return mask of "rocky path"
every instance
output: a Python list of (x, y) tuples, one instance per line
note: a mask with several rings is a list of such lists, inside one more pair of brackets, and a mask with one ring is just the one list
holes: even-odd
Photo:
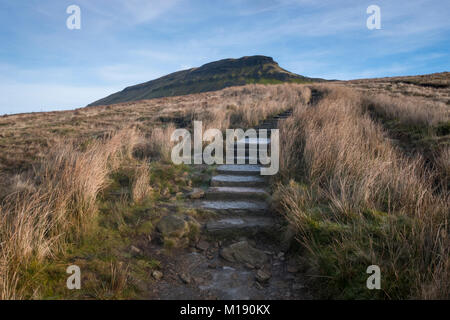
[[(159, 257), (169, 266), (163, 280), (154, 285), (150, 298), (169, 299), (306, 299), (310, 298), (304, 286), (305, 281), (301, 272), (301, 263), (287, 256), (286, 229), (285, 220), (270, 211), (270, 194), (268, 178), (260, 175), (260, 164), (249, 164), (248, 148), (253, 144), (267, 148), (271, 139), (259, 139), (255, 141), (247, 139), (244, 143), (246, 147), (246, 164), (219, 165), (202, 199), (193, 201), (192, 205), (214, 213), (204, 221), (200, 239), (195, 246), (186, 251), (175, 251), (170, 257), (164, 256)], [(279, 115), (265, 121), (256, 129), (275, 129), (279, 122), (291, 115), (291, 111), (287, 111)], [(235, 154), (235, 160), (239, 159)]]

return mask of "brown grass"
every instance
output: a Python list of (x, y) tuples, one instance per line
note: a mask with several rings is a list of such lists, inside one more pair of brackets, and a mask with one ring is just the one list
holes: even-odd
[[(448, 176), (448, 138), (439, 137), (439, 147), (433, 155), (420, 154), (407, 155), (388, 139), (391, 128), (373, 120), (375, 114), (407, 126), (433, 127), (448, 120), (448, 108), (445, 104), (446, 88), (440, 86), (435, 96), (429, 95), (429, 87), (422, 84), (406, 84), (421, 88), (423, 94), (410, 95), (406, 100), (400, 90), (392, 91), (385, 81), (345, 83), (359, 89), (354, 90), (328, 85), (313, 86), (325, 97), (316, 105), (309, 105), (312, 86), (290, 84), (280, 85), (251, 85), (186, 96), (156, 99), (60, 112), (14, 115), (0, 118), (0, 200), (0, 299), (39, 297), (39, 289), (33, 292), (23, 273), (29, 265), (48, 259), (64, 251), (67, 243), (79, 241), (97, 218), (97, 197), (108, 184), (108, 175), (136, 156), (146, 161), (169, 161), (171, 146), (169, 138), (176, 126), (191, 128), (193, 120), (203, 120), (205, 128), (251, 127), (271, 115), (294, 107), (294, 115), (281, 129), (282, 156), (278, 200), (279, 208), (298, 229), (301, 241), (308, 250), (313, 272), (332, 278), (327, 285), (329, 297), (374, 297), (359, 287), (368, 264), (378, 264), (382, 267), (384, 291), (376, 297), (387, 298), (444, 298), (449, 296), (449, 280), (448, 194), (445, 188), (436, 189), (436, 176)], [(132, 172), (131, 200), (138, 203), (148, 195), (151, 172), (144, 164)], [(126, 266), (111, 264), (111, 292), (120, 291), (126, 284)], [(433, 157), (436, 168), (425, 169), (424, 160)], [(113, 213), (120, 221), (122, 210)]]
[[(191, 128), (193, 120), (202, 120), (206, 128), (214, 128), (223, 129), (231, 127), (247, 128), (270, 115), (292, 107), (300, 97), (300, 91), (306, 86), (293, 84), (281, 85), (252, 85), (228, 88), (220, 91), (183, 96), (139, 101), (106, 106), (90, 107), (69, 111), (12, 115), (0, 118), (0, 172), (11, 173), (17, 173), (31, 168), (33, 164), (39, 162), (61, 138), (84, 139), (103, 137), (106, 132), (112, 132), (135, 125), (149, 141), (159, 141), (167, 138), (170, 129), (153, 129), (170, 127), (170, 123), (177, 123), (177, 126)], [(150, 152), (159, 152), (151, 149), (158, 146), (151, 146)], [(151, 139), (151, 135), (158, 136)]]
[(150, 179), (150, 171), (148, 165), (142, 164), (136, 171), (134, 176), (134, 180), (132, 186), (132, 197), (133, 201), (139, 203), (143, 201), (149, 194), (151, 190), (150, 183), (149, 185)]
[(27, 283), (22, 283), (21, 272), (30, 264), (41, 261), (64, 250), (66, 243), (80, 239), (96, 219), (97, 209), (96, 205), (97, 195), (107, 184), (108, 174), (117, 167), (122, 158), (129, 157), (137, 140), (137, 132), (133, 130), (124, 130), (111, 135), (103, 140), (93, 142), (84, 150), (80, 150), (76, 145), (66, 142), (58, 144), (55, 148), (35, 170), (32, 182), (22, 183), (17, 183), (21, 178), (13, 179), (15, 191), (6, 196), (0, 207), (0, 280), (0, 298), (5, 299), (13, 299), (22, 298), (27, 289)]
[(367, 98), (366, 103), (376, 111), (380, 116), (390, 119), (398, 119), (402, 124), (411, 125), (420, 125), (431, 126), (450, 121), (450, 109), (446, 104), (421, 98), (403, 97), (393, 97), (386, 94), (374, 94)]
[[(333, 277), (335, 286), (341, 286), (341, 296), (348, 297), (368, 296), (363, 287), (356, 289), (352, 272), (365, 272), (364, 267), (374, 264), (380, 265), (384, 275), (384, 297), (395, 298), (420, 297), (448, 298), (450, 293), (448, 283), (437, 281), (450, 277), (448, 266), (450, 257), (448, 233), (448, 193), (436, 194), (433, 187), (433, 176), (426, 170), (420, 156), (410, 158), (405, 156), (390, 143), (383, 128), (374, 122), (366, 111), (366, 99), (356, 92), (345, 88), (318, 86), (326, 97), (315, 106), (298, 105), (294, 117), (285, 123), (280, 134), (282, 138), (282, 174), (285, 179), (295, 179), (303, 185), (293, 182), (278, 187), (280, 206), (290, 221), (298, 227), (302, 243), (309, 249), (312, 264), (318, 273)], [(411, 113), (398, 113), (406, 121), (411, 121)], [(419, 116), (418, 121), (435, 119), (426, 113), (425, 119)], [(396, 103), (389, 108), (396, 109)]]

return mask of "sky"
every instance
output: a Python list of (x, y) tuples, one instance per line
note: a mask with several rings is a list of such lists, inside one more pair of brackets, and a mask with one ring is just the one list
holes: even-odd
[[(221, 0), (24, 0), (0, 0), (0, 114), (62, 110), (81, 107), (131, 85), (148, 81), (172, 72), (198, 66), (215, 60), (260, 54), (272, 57), (285, 69), (305, 76), (345, 80), (349, 79), (421, 74), (450, 71), (450, 1), (409, 0)], [(370, 5), (378, 5), (381, 11), (381, 29), (368, 30), (366, 23), (369, 16), (366, 11)], [(66, 11), (70, 5), (78, 5), (81, 11), (81, 29), (69, 30), (65, 21), (71, 16)]]

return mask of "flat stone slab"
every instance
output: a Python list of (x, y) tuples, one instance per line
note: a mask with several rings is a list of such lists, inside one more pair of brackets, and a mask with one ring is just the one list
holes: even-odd
[(211, 182), (211, 186), (239, 186), (243, 187), (262, 186), (266, 185), (266, 179), (262, 176), (257, 176), (253, 175), (253, 176), (230, 175), (217, 175), (212, 177)]
[(270, 138), (246, 138), (239, 140), (235, 143), (239, 144), (243, 144), (258, 145), (267, 145), (271, 143), (271, 142)]
[[(234, 159), (234, 163), (237, 164), (241, 164), (240, 162), (244, 162), (242, 164), (258, 164), (259, 159), (257, 158), (259, 157), (253, 157), (245, 156), (243, 157), (239, 156), (235, 156)], [(225, 160), (226, 162), (226, 159)]]
[(275, 223), (274, 219), (266, 217), (238, 217), (234, 218), (225, 218), (213, 221), (208, 222), (206, 225), (206, 231), (210, 233), (217, 233), (233, 231), (246, 230), (263, 229), (267, 229), (273, 227)]
[(220, 213), (229, 214), (263, 214), (267, 212), (268, 208), (268, 204), (263, 201), (236, 201), (214, 200), (209, 201), (202, 201), (201, 207), (208, 210), (212, 210), (216, 211)]
[(246, 187), (232, 187), (226, 186), (224, 187), (211, 187), (207, 190), (206, 195), (206, 199), (210, 200), (213, 199), (264, 199), (270, 196), (264, 188)]
[(249, 175), (258, 175), (260, 174), (261, 166), (259, 165), (240, 165), (234, 164), (236, 165), (222, 165), (218, 166), (217, 170), (219, 173), (228, 174)]

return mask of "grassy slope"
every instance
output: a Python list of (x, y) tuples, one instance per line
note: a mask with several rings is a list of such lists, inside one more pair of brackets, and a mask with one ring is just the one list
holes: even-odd
[[(186, 119), (198, 118), (208, 120), (207, 125), (218, 128), (228, 127), (230, 118), (243, 126), (289, 107), (294, 101), (290, 99), (299, 87), (283, 85), (268, 87), (261, 85), (252, 85), (242, 88), (229, 88), (217, 93), (143, 101), (136, 103), (60, 112), (14, 115), (0, 118), (2, 126), (0, 143), (5, 153), (1, 161), (0, 201), (0, 299), (80, 298), (116, 299), (138, 297), (152, 281), (150, 272), (161, 267), (151, 250), (145, 250), (153, 236), (153, 228), (159, 218), (170, 212), (181, 212), (197, 217), (198, 211), (184, 209), (183, 199), (191, 187), (202, 181), (191, 168), (170, 164), (168, 155), (171, 149), (169, 138), (174, 126), (169, 123), (182, 117)], [(82, 268), (82, 291), (70, 291), (65, 287), (66, 267), (73, 264)], [(133, 252), (132, 245), (142, 248), (140, 253)], [(204, 176), (207, 172), (199, 172)]]
[[(1, 150), (0, 169), (4, 175), (0, 187), (0, 194), (2, 198), (8, 193), (24, 190), (35, 192), (34, 182), (27, 181), (27, 175), (10, 176), (9, 173), (22, 171), (45, 160), (46, 154), (57, 146), (56, 142), (62, 138), (69, 138), (81, 143), (80, 150), (88, 150), (89, 146), (105, 133), (133, 125), (137, 126), (146, 136), (147, 141), (164, 142), (168, 132), (155, 133), (152, 128), (167, 125), (161, 122), (176, 122), (181, 119), (189, 126), (191, 119), (203, 119), (213, 127), (228, 128), (231, 119), (243, 127), (253, 124), (256, 120), (278, 110), (304, 103), (305, 87), (297, 85), (276, 85), (272, 86), (252, 85), (213, 92), (119, 104), (114, 106), (86, 108), (73, 111), (17, 115), (0, 118), (0, 146)], [(162, 173), (157, 155), (161, 153), (161, 146), (155, 143), (150, 152), (154, 158), (156, 167), (150, 167), (150, 184), (153, 189), (142, 203), (134, 203), (131, 180), (140, 175), (134, 169), (130, 170), (129, 165), (141, 166), (140, 162), (126, 161), (128, 169), (122, 166), (109, 172), (101, 193), (95, 193), (96, 222), (93, 226), (94, 233), (85, 234), (83, 241), (66, 243), (71, 249), (41, 260), (30, 259), (20, 271), (22, 282), (28, 282), (28, 290), (40, 285), (40, 291), (35, 296), (31, 290), (24, 293), (23, 297), (70, 297), (73, 293), (64, 291), (65, 267), (75, 261), (87, 267), (89, 285), (81, 297), (120, 298), (132, 297), (135, 293), (133, 287), (129, 287), (123, 274), (131, 274), (138, 279), (158, 267), (158, 263), (150, 256), (130, 256), (129, 244), (150, 232), (158, 216), (153, 214), (161, 211), (158, 205), (177, 200), (177, 188), (183, 187), (191, 177), (179, 180), (187, 168), (163, 167), (168, 175)], [(364, 252), (356, 250), (357, 245), (368, 250), (375, 244), (383, 253), (387, 245), (404, 240), (411, 225), (409, 218), (400, 216), (387, 216), (388, 210), (382, 206), (356, 209), (356, 216), (350, 215), (354, 220), (330, 221), (329, 216), (336, 212), (336, 204), (343, 199), (333, 199), (329, 202), (319, 193), (314, 203), (309, 201), (306, 213), (311, 215), (313, 237), (306, 244), (319, 246), (322, 262), (321, 274), (334, 280), (321, 284), (327, 287), (327, 297), (370, 297), (358, 287), (365, 278), (361, 256), (367, 262)], [(374, 104), (378, 115), (402, 125), (412, 122), (427, 127), (420, 119), (429, 120), (430, 114), (422, 112), (422, 97), (412, 96), (412, 102), (403, 104), (387, 99)], [(292, 195), (297, 205), (304, 205), (304, 200), (312, 195), (304, 193), (310, 186), (300, 179), (287, 189), (285, 194)], [(409, 277), (398, 277), (393, 297), (405, 297), (412, 293), (413, 284), (417, 289), (417, 283), (408, 282)], [(385, 90), (376, 83), (365, 83), (359, 90), (397, 94)], [(108, 196), (121, 190), (126, 190), (126, 202), (111, 200)], [(440, 87), (435, 95), (427, 91), (426, 95), (436, 99), (445, 99), (445, 90)], [(401, 229), (399, 235), (387, 233), (394, 238), (383, 238), (386, 228)], [(432, 265), (423, 272), (427, 280), (434, 275), (436, 265)], [(347, 239), (346, 245), (339, 247), (329, 245), (336, 239)], [(330, 148), (338, 129), (323, 143)], [(439, 146), (444, 147), (449, 142), (448, 135), (441, 136)], [(442, 116), (441, 109), (431, 108), (429, 112)], [(441, 289), (430, 281), (430, 292)], [(420, 260), (420, 256), (414, 253), (407, 259)], [(347, 146), (356, 146), (358, 141), (341, 139), (337, 141), (354, 141)], [(0, 210), (8, 210), (8, 203), (3, 203)], [(306, 171), (300, 170), (295, 175), (302, 177)], [(300, 150), (301, 145), (296, 145), (289, 150)], [(136, 230), (137, 225), (142, 226), (142, 234)], [(442, 225), (444, 235), (449, 226)], [(14, 252), (22, 252), (14, 245)], [(396, 178), (389, 174), (387, 180)], [(382, 140), (381, 146), (389, 142)], [(119, 214), (110, 216), (111, 211)], [(295, 158), (297, 153), (289, 152)], [(366, 162), (360, 168), (368, 167)], [(339, 190), (333, 196), (341, 195)], [(344, 293), (341, 288), (348, 286)]]
[[(281, 129), (281, 150), (289, 150), (281, 153), (281, 178), (276, 195), (279, 211), (284, 214), (296, 229), (302, 248), (300, 252), (304, 259), (317, 294), (324, 298), (362, 299), (448, 298), (450, 294), (448, 278), (450, 274), (448, 212), (448, 195), (445, 184), (448, 161), (441, 167), (433, 167), (433, 172), (429, 172), (421, 159), (426, 148), (409, 155), (396, 147), (387, 136), (392, 127), (375, 123), (379, 116), (389, 119), (394, 118), (399, 125), (413, 124), (423, 127), (432, 127), (449, 122), (448, 107), (432, 103), (428, 105), (429, 109), (417, 107), (417, 103), (385, 96), (365, 95), (340, 87), (321, 86), (316, 88), (323, 98), (315, 106), (298, 104), (293, 117)], [(366, 267), (374, 264), (380, 266), (382, 273), (382, 290), (371, 291), (366, 288)], [(445, 157), (450, 136), (443, 137), (440, 151)], [(437, 157), (435, 163), (441, 155), (437, 153), (428, 157)]]

